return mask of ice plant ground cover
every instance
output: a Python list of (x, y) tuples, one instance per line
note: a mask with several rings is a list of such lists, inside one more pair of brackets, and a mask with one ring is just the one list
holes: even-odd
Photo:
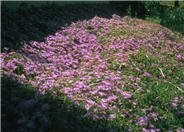
[(80, 21), (73, 23), (68, 27), (63, 27), (53, 35), (47, 37), (44, 42), (38, 42), (34, 41), (23, 45), (22, 49), (14, 51), (9, 51), (6, 48), (1, 55), (2, 76), (6, 75), (16, 79), (23, 84), (29, 84), (37, 90), (40, 95), (51, 93), (55, 99), (61, 94), (66, 100), (69, 99), (72, 103), (85, 109), (86, 113), (80, 118), (88, 118), (92, 120), (101, 120), (103, 125), (106, 120), (111, 122), (107, 125), (117, 131), (142, 131), (146, 132), (153, 131), (175, 131), (180, 132), (184, 131), (184, 41), (184, 37), (180, 34), (172, 31), (160, 25), (139, 19), (130, 18), (126, 16), (122, 18), (117, 15), (113, 15), (111, 19), (96, 17), (89, 20)]

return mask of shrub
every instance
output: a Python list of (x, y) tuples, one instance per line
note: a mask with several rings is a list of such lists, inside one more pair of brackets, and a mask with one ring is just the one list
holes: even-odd
[(165, 9), (165, 10), (161, 15), (161, 24), (168, 27), (172, 29), (172, 30), (179, 31), (183, 34), (184, 32), (183, 22), (184, 20), (184, 9), (183, 7), (181, 8), (169, 8)]
[(145, 9), (147, 14), (145, 15), (150, 16), (159, 16), (160, 14), (161, 9), (161, 5), (160, 5), (159, 1), (143, 1), (142, 3)]
[(167, 25), (171, 25), (175, 23), (183, 23), (184, 19), (184, 8), (167, 8), (161, 15), (162, 20), (163, 18), (162, 24)]
[(160, 14), (161, 7), (159, 2), (157, 1), (135, 1), (131, 2), (123, 2), (127, 4), (124, 4), (124, 8), (126, 8), (126, 11), (130, 14), (131, 14), (132, 17), (136, 17), (143, 18), (146, 16), (159, 16)]

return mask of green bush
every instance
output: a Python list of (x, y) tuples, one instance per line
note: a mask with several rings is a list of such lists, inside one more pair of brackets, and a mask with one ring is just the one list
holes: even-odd
[(184, 33), (184, 28), (183, 24), (184, 20), (184, 7), (180, 8), (169, 8), (165, 9), (163, 13), (161, 13), (161, 24), (172, 29), (173, 30), (181, 32), (183, 35)]
[(162, 24), (167, 25), (171, 25), (175, 23), (183, 23), (184, 21), (184, 8), (167, 8), (161, 15), (162, 20), (163, 18)]
[(142, 3), (146, 11), (146, 15), (149, 16), (159, 16), (160, 15), (161, 7), (160, 2), (158, 1), (142, 1)]
[(135, 1), (131, 2), (126, 2), (126, 9), (127, 13), (133, 17), (145, 18), (147, 16), (159, 16), (160, 14), (161, 7), (159, 2), (157, 1)]

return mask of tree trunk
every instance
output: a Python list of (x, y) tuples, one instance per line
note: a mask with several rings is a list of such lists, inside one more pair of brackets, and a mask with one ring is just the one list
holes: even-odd
[(179, 1), (177, 0), (175, 0), (175, 7), (179, 7)]

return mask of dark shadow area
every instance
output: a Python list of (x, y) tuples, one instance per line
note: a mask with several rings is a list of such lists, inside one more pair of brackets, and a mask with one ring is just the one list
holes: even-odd
[(54, 4), (50, 5), (43, 5), (40, 7), (36, 7), (32, 6), (28, 8), (28, 6), (26, 3), (22, 3), (18, 9), (18, 10), (14, 11), (9, 9), (2, 5), (2, 11), (1, 15), (2, 19), (1, 24), (2, 24), (1, 28), (2, 34), (2, 42), (1, 40), (2, 47), (8, 47), (11, 49), (16, 49), (20, 47), (23, 43), (31, 41), (36, 41), (43, 42), (46, 37), (55, 33), (56, 31), (61, 30), (61, 27), (65, 26), (65, 27), (70, 25), (73, 22), (91, 19), (95, 16), (97, 16), (107, 18), (111, 18), (113, 14), (116, 14), (120, 16), (124, 16), (125, 15), (124, 10), (121, 9), (123, 8), (117, 8), (121, 5), (117, 4), (98, 4), (98, 2), (87, 4), (74, 4), (59, 6)]
[(114, 132), (119, 126), (114, 127), (116, 128), (108, 128), (108, 121), (100, 120), (96, 121), (89, 118), (84, 118), (86, 111), (82, 107), (74, 105), (70, 100), (66, 99), (62, 95), (55, 98), (50, 94), (48, 93), (45, 95), (38, 95), (35, 88), (33, 88), (27, 84), (21, 84), (16, 80), (10, 78), (4, 75), (1, 79), (2, 100), (1, 103), (2, 112), (1, 110), (1, 122), (2, 132), (47, 132), (96, 132)]
[(182, 8), (175, 9), (171, 9), (165, 6), (159, 4), (159, 2), (140, 2), (136, 1), (132, 2), (126, 1), (111, 1), (108, 3), (104, 4), (96, 2), (95, 3), (91, 2), (82, 3), (76, 4), (68, 4), (63, 6), (54, 4), (47, 5), (43, 5), (39, 7), (30, 6), (29, 8), (27, 4), (22, 3), (18, 9), (14, 11), (9, 9), (2, 3), (1, 14), (2, 21), (1, 22), (2, 39), (1, 40), (2, 48), (7, 47), (11, 49), (19, 49), (23, 44), (28, 42), (33, 41), (43, 42), (47, 36), (55, 34), (56, 31), (61, 30), (61, 27), (65, 27), (69, 26), (73, 22), (87, 20), (91, 19), (95, 16), (106, 18), (111, 18), (114, 13), (122, 17), (126, 15), (130, 15), (132, 17), (136, 17), (144, 19), (145, 17), (149, 17), (154, 19), (155, 15), (162, 25), (179, 32), (183, 34), (183, 12)]

